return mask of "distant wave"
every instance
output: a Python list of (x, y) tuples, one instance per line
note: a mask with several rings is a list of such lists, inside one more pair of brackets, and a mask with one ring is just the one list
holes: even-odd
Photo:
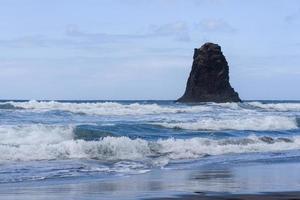
[(281, 111), (300, 111), (300, 103), (269, 103), (253, 102), (249, 102), (249, 105), (259, 108), (268, 110)]
[(76, 113), (96, 115), (136, 115), (159, 114), (168, 113), (172, 114), (181, 113), (194, 113), (214, 111), (218, 110), (223, 109), (240, 112), (253, 112), (257, 109), (263, 109), (269, 111), (293, 111), (297, 112), (300, 111), (300, 103), (265, 103), (257, 102), (235, 103), (210, 103), (190, 106), (182, 104), (166, 105), (159, 105), (155, 103), (149, 104), (133, 103), (129, 104), (125, 104), (114, 102), (81, 103), (60, 102), (52, 101), (38, 101), (32, 100), (25, 102), (16, 102), (12, 101), (8, 102), (0, 103), (0, 109), (27, 109), (35, 111), (46, 111), (57, 110), (71, 112)]
[(66, 126), (30, 125), (22, 126), (0, 126), (0, 135), (2, 139), (0, 143), (0, 161), (18, 161), (41, 160), (64, 159), (79, 159), (83, 158), (107, 161), (118, 161), (122, 160), (145, 161), (150, 162), (154, 165), (161, 165), (163, 159), (163, 163), (167, 164), (169, 160), (180, 159), (199, 158), (209, 155), (216, 155), (234, 153), (263, 152), (300, 149), (300, 137), (298, 136), (287, 138), (258, 137), (254, 135), (244, 138), (218, 139), (197, 138), (185, 139), (162, 139), (154, 141), (149, 141), (142, 139), (131, 139), (127, 137), (110, 137), (112, 136), (103, 137), (96, 141), (88, 141), (80, 139), (74, 140), (74, 127)]
[(206, 111), (210, 111), (213, 109), (205, 105), (193, 106), (164, 106), (156, 104), (141, 104), (137, 103), (127, 104), (123, 104), (114, 102), (84, 103), (65, 103), (53, 101), (37, 101), (34, 100), (26, 102), (8, 102), (0, 104), (0, 110), (2, 105), (10, 105), (14, 108), (18, 108), (29, 109), (39, 111), (43, 111), (58, 110), (71, 112), (75, 113), (79, 113), (95, 115), (142, 115), (151, 114), (172, 113), (170, 114), (179, 113), (185, 113), (187, 112), (192, 113), (196, 113)]
[(169, 128), (183, 129), (192, 130), (243, 130), (264, 131), (287, 130), (298, 129), (297, 119), (295, 117), (275, 116), (248, 116), (250, 117), (237, 116), (230, 117), (224, 119), (204, 118), (199, 120), (195, 122), (174, 122), (169, 123), (165, 122), (161, 123), (156, 123), (154, 124)]

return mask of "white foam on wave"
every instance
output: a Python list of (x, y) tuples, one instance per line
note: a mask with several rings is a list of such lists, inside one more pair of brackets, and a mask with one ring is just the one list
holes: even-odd
[(26, 145), (47, 144), (53, 144), (61, 142), (67, 140), (73, 139), (73, 126), (56, 126), (37, 124), (32, 124), (30, 125), (18, 125), (20, 126), (6, 125), (0, 126), (0, 144), (11, 145)]
[(154, 104), (141, 104), (137, 103), (127, 104), (123, 104), (114, 102), (82, 103), (73, 103), (50, 101), (38, 101), (33, 100), (26, 102), (4, 102), (9, 103), (17, 107), (39, 111), (45, 111), (56, 110), (67, 111), (77, 113), (82, 113), (96, 115), (141, 115), (150, 114), (173, 113), (183, 113), (187, 112), (192, 113), (197, 113), (205, 111), (210, 111), (213, 109), (210, 107), (205, 105), (193, 106), (170, 106)]
[(235, 110), (239, 110), (243, 108), (240, 107), (240, 103), (230, 102), (226, 102), (228, 103), (208, 103), (208, 105), (211, 105), (217, 107), (230, 109)]
[(300, 137), (293, 137), (293, 142), (289, 143), (289, 142), (278, 141), (273, 143), (267, 143), (263, 141), (258, 137), (253, 135), (243, 139), (221, 140), (215, 140), (202, 138), (182, 139), (173, 139), (161, 140), (157, 142), (162, 146), (160, 153), (168, 153), (168, 157), (171, 159), (177, 159), (198, 158), (204, 155), (220, 155), (234, 153), (240, 153), (263, 152), (280, 151), (287, 150), (300, 149)]
[(300, 111), (300, 103), (270, 103), (252, 102), (247, 103), (252, 106), (254, 106), (262, 109), (278, 111)]
[(240, 116), (223, 118), (223, 119), (208, 118), (204, 118), (199, 120), (195, 122), (181, 122), (169, 123), (165, 122), (161, 123), (154, 123), (160, 125), (164, 127), (171, 128), (175, 128), (191, 130), (248, 130), (261, 131), (284, 130), (298, 129), (296, 117), (276, 116), (264, 116), (258, 115), (256, 116), (252, 116), (246, 117)]
[(12, 127), (2, 126), (0, 129), (1, 138), (0, 147), (0, 162), (9, 161), (53, 160), (74, 159), (98, 159), (104, 161), (118, 161), (122, 160), (143, 161), (149, 162), (156, 166), (163, 166), (173, 159), (179, 159), (200, 158), (205, 155), (217, 155), (231, 153), (239, 153), (256, 152), (275, 151), (296, 149), (300, 149), (300, 137), (293, 137), (290, 141), (282, 140), (274, 140), (271, 142), (265, 141), (255, 136), (251, 136), (246, 138), (219, 140), (203, 138), (179, 139), (169, 138), (171, 139), (161, 139), (157, 141), (149, 141), (142, 139), (131, 139), (127, 137), (106, 137), (96, 141), (73, 140), (72, 129), (74, 128), (70, 127), (39, 125), (29, 125), (22, 127)]
[(99, 141), (70, 140), (63, 141), (58, 143), (50, 144), (43, 143), (39, 144), (10, 145), (0, 145), (0, 160), (4, 161), (7, 160), (19, 160), (23, 161), (34, 160), (64, 159), (83, 158), (93, 159), (108, 160), (115, 160), (126, 159), (130, 160), (141, 159), (150, 154), (150, 150), (147, 141), (139, 139), (133, 140), (126, 137), (115, 138), (111, 137), (106, 137)]

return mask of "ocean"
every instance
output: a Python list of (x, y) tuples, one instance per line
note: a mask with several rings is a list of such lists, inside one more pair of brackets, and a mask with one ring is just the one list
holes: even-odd
[(0, 199), (117, 199), (138, 199), (157, 198), (202, 192), (219, 193), (255, 193), (281, 191), (300, 191), (300, 101), (246, 101), (242, 103), (219, 103), (183, 104), (172, 101), (32, 101), (0, 101)]

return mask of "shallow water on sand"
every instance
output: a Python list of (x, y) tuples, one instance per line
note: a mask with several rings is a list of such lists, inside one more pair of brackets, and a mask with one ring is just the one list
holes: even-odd
[(255, 101), (240, 103), (229, 103), (219, 104), (211, 103), (188, 105), (165, 101), (115, 101), (111, 102), (99, 101), (1, 101), (0, 106), (0, 197), (7, 199), (33, 199), (46, 199), (51, 197), (71, 199), (87, 199), (91, 198), (124, 199), (167, 196), (178, 194), (204, 191), (210, 192), (250, 193), (274, 191), (296, 191), (300, 189), (299, 161), (300, 157), (300, 102), (282, 101)]

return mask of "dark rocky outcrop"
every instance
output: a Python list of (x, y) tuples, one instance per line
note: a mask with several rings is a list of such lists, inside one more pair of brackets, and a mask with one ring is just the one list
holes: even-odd
[(239, 102), (241, 101), (237, 92), (234, 91), (229, 82), (229, 67), (227, 62), (223, 54), (219, 45), (212, 43), (205, 43), (201, 48), (195, 49), (193, 59), (193, 63), (191, 72), (187, 82), (186, 90), (183, 96), (176, 101), (181, 102), (219, 102), (217, 103), (226, 102)]

